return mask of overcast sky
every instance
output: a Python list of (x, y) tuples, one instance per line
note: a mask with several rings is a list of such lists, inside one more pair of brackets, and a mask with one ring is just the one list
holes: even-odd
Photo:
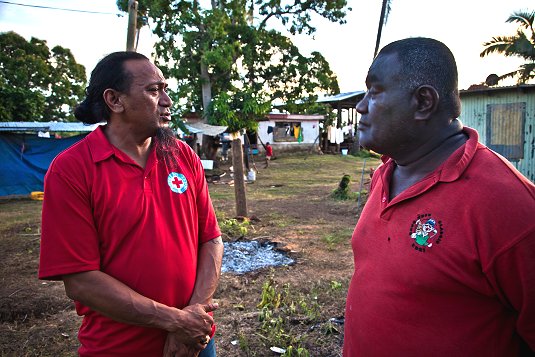
[[(518, 25), (504, 23), (511, 13), (520, 10), (535, 11), (535, 0), (455, 0), (443, 1), (421, 0), (393, 0), (391, 13), (383, 32), (381, 46), (398, 39), (416, 36), (432, 37), (441, 41), (450, 47), (458, 62), (461, 89), (465, 89), (471, 84), (483, 82), (490, 73), (502, 74), (515, 70), (522, 61), (497, 55), (480, 58), (479, 54), (483, 49), (482, 44), (495, 36), (515, 34)], [(127, 15), (118, 18), (115, 0), (8, 0), (13, 3), (102, 12), (107, 14), (81, 13), (13, 5), (0, 2), (0, 32), (14, 31), (28, 39), (33, 36), (47, 41), (49, 48), (58, 45), (71, 49), (77, 61), (85, 66), (89, 72), (102, 57), (108, 53), (126, 48)], [(381, 4), (382, 0), (348, 0), (353, 9), (348, 15), (346, 25), (333, 24), (320, 18), (314, 20), (317, 30), (315, 37), (303, 36), (294, 37), (294, 41), (304, 54), (317, 50), (324, 55), (338, 77), (341, 92), (365, 90), (364, 80), (373, 55)], [(148, 28), (143, 28), (138, 51), (150, 57), (155, 39)]]

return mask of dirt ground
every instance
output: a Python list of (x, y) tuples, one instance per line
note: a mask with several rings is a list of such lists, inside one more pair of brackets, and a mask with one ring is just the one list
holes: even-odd
[[(271, 347), (284, 348), (288, 356), (340, 356), (343, 339), (343, 319), (346, 293), (353, 266), (350, 239), (359, 211), (356, 198), (347, 201), (333, 200), (330, 195), (345, 174), (351, 175), (351, 192), (359, 191), (364, 159), (351, 156), (331, 155), (294, 155), (278, 156), (266, 170), (261, 157), (256, 157), (257, 176), (255, 182), (247, 184), (248, 215), (251, 219), (244, 237), (224, 235), (225, 240), (250, 239), (267, 240), (275, 243), (296, 261), (292, 266), (269, 268), (244, 274), (224, 273), (214, 299), (221, 305), (215, 315), (218, 329), (215, 337), (219, 356), (276, 356)], [(37, 281), (40, 228), (41, 201), (23, 200), (0, 200), (0, 356), (74, 356), (78, 345), (76, 334), (81, 320), (74, 311), (73, 303), (65, 296), (62, 282)], [(234, 187), (230, 183), (229, 163), (216, 169), (215, 176), (209, 177), (210, 190), (219, 221), (228, 223), (235, 215)], [(378, 159), (367, 158), (363, 189), (365, 193), (369, 182), (369, 167), (377, 167)]]

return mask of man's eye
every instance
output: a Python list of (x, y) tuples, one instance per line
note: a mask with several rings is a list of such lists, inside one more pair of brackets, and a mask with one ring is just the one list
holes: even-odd
[(371, 89), (369, 90), (368, 91), (368, 95), (370, 96), (374, 96), (378, 94), (380, 92), (375, 89)]

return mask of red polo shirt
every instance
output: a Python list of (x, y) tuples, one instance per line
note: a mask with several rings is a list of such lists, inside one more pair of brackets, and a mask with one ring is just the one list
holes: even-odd
[(472, 129), (464, 128), (470, 139), (437, 170), (390, 201), (389, 186), (395, 163), (387, 157), (374, 174), (369, 198), (354, 231), (352, 239), (355, 269), (347, 296), (344, 345), (344, 357), (367, 356), (434, 356), (517, 356), (520, 334), (535, 350), (535, 186), (505, 160), (478, 142), (477, 133)]
[[(39, 279), (61, 279), (61, 275), (94, 270), (100, 270), (116, 278), (141, 294), (169, 306), (182, 308), (187, 305), (194, 288), (199, 244), (218, 237), (220, 233), (208, 191), (203, 169), (199, 157), (185, 144), (179, 141), (178, 168), (170, 170), (164, 163), (158, 161), (154, 149), (150, 153), (145, 169), (139, 166), (125, 154), (109, 143), (102, 130), (99, 128), (82, 140), (57, 156), (51, 165), (45, 178), (45, 195), (43, 207), (42, 234)], [(161, 356), (166, 332), (118, 323), (99, 314), (78, 303), (77, 312), (85, 317), (79, 333), (81, 355)]]

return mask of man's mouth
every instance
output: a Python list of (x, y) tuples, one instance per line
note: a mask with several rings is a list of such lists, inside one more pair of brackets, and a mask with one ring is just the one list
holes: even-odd
[(359, 121), (357, 128), (357, 130), (363, 130), (369, 127), (369, 124), (365, 123), (366, 122)]

